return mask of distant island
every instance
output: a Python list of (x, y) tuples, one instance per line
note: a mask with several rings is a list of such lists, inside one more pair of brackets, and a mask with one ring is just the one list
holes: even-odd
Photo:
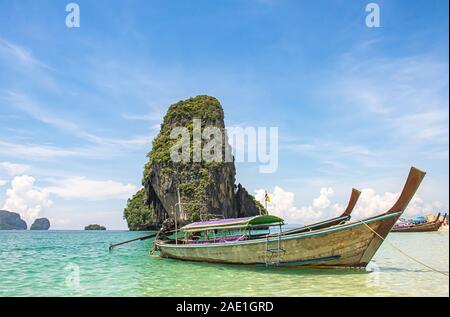
[(91, 224), (87, 226), (85, 226), (84, 230), (105, 230), (107, 229), (103, 226), (96, 224)]
[(37, 218), (33, 223), (30, 228), (30, 230), (48, 230), (50, 227), (50, 221), (46, 218)]
[(12, 212), (4, 210), (0, 210), (0, 230), (25, 230), (27, 229), (27, 225), (25, 221), (21, 219), (20, 215), (17, 213)]

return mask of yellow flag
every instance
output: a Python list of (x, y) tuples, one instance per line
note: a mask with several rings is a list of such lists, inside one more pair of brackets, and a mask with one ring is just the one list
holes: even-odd
[(270, 198), (267, 192), (265, 194), (265, 201), (269, 203), (270, 203)]

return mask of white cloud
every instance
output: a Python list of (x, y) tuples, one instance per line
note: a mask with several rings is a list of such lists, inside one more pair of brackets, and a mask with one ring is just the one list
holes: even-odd
[(325, 209), (329, 207), (331, 203), (329, 199), (329, 197), (333, 196), (334, 194), (334, 192), (332, 188), (322, 188), (320, 192), (320, 196), (314, 199), (313, 202), (313, 207), (317, 209)]
[(93, 158), (98, 157), (99, 153), (99, 150), (94, 148), (78, 148), (69, 149), (47, 145), (31, 144), (28, 143), (22, 144), (0, 141), (0, 153), (4, 155), (12, 156), (17, 157), (22, 157), (24, 156), (34, 158), (46, 159), (50, 158), (71, 157), (86, 157)]
[(102, 143), (102, 139), (92, 134), (86, 132), (73, 122), (64, 119), (57, 115), (53, 114), (35, 100), (27, 95), (13, 91), (6, 90), (1, 93), (2, 98), (8, 101), (9, 105), (19, 109), (36, 120), (61, 130), (67, 132), (94, 143)]
[(67, 199), (83, 199), (94, 200), (117, 199), (124, 199), (128, 198), (138, 190), (137, 186), (130, 184), (124, 184), (120, 182), (109, 180), (94, 180), (83, 177), (76, 177), (55, 181), (56, 186), (47, 187), (47, 190), (51, 193)]
[(109, 138), (103, 137), (87, 132), (77, 124), (71, 121), (64, 119), (58, 114), (54, 114), (28, 95), (6, 90), (8, 91), (1, 91), (0, 97), (9, 102), (9, 105), (19, 109), (36, 120), (82, 139), (94, 144), (113, 148), (119, 146), (125, 147), (132, 146), (136, 146), (151, 145), (151, 140), (148, 135), (142, 136), (134, 136), (123, 138)]
[(4, 39), (0, 38), (0, 53), (5, 53), (9, 56), (22, 63), (25, 65), (42, 67), (43, 68), (50, 69), (52, 68), (36, 59), (31, 52), (31, 51), (19, 45), (14, 44)]
[[(299, 207), (294, 206), (294, 193), (283, 190), (281, 187), (275, 186), (273, 192), (268, 193), (271, 201), (268, 205), (268, 209), (269, 213), (283, 218), (287, 223), (294, 224), (308, 224), (332, 218), (339, 215), (343, 212), (345, 207), (341, 204), (337, 203), (332, 203), (330, 199), (334, 194), (333, 188), (322, 188), (318, 197), (314, 199), (311, 205)], [(362, 219), (377, 215), (387, 211), (393, 206), (400, 194), (387, 192), (383, 194), (377, 194), (375, 190), (370, 188), (366, 188), (361, 191), (362, 192), (355, 209), (352, 214), (352, 219)], [(435, 213), (441, 210), (443, 204), (437, 201), (429, 203), (425, 203), (421, 197), (415, 195), (411, 201), (404, 214), (408, 216), (422, 215), (428, 213)], [(259, 201), (264, 204), (264, 196), (265, 192), (262, 188), (255, 190), (255, 198)]]
[(161, 129), (161, 124), (156, 124), (151, 126), (151, 130), (158, 131)]
[[(270, 214), (276, 215), (284, 219), (287, 223), (298, 224), (305, 224), (315, 222), (319, 220), (337, 216), (344, 209), (338, 204), (331, 204), (330, 197), (334, 196), (334, 191), (330, 188), (322, 188), (318, 197), (314, 199), (312, 205), (300, 207), (301, 208), (294, 206), (294, 193), (286, 191), (276, 185), (272, 193), (268, 193), (270, 198), (270, 202), (267, 208)], [(255, 192), (255, 198), (264, 204), (264, 189), (257, 189)]]
[(362, 157), (367, 158), (375, 156), (377, 153), (364, 146), (353, 144), (347, 144), (345, 143), (327, 140), (310, 140), (311, 142), (305, 144), (304, 140), (294, 138), (288, 139), (279, 148), (292, 151), (306, 156), (307, 155), (316, 158), (322, 159), (326, 163), (330, 164), (330, 153), (336, 158), (346, 158)]
[(0, 162), (0, 171), (2, 170), (6, 172), (7, 174), (12, 176), (26, 173), (27, 172), (30, 170), (30, 166), (23, 164), (19, 164), (8, 162)]
[[(400, 194), (400, 193), (385, 192), (384, 194), (377, 194), (372, 188), (367, 188), (360, 191), (362, 192), (359, 200), (353, 213), (354, 217), (358, 219), (362, 219), (382, 213), (390, 209), (397, 200)], [(416, 194), (412, 199), (404, 213), (406, 215), (412, 216), (421, 215), (428, 213), (437, 213), (443, 206), (442, 202), (437, 201), (426, 203), (421, 197)]]
[(6, 200), (3, 209), (19, 213), (25, 221), (29, 224), (46, 208), (52, 205), (52, 202), (49, 198), (49, 192), (45, 189), (41, 189), (34, 186), (35, 179), (33, 177), (26, 175), (16, 176), (11, 182), (11, 188), (6, 190)]
[(7, 182), (7, 181), (0, 179), (0, 186), (4, 186)]
[(399, 195), (398, 193), (393, 193), (387, 192), (381, 195), (377, 194), (375, 190), (370, 188), (366, 188), (361, 191), (361, 194), (352, 216), (356, 218), (361, 219), (376, 215), (382, 213), (386, 211), (392, 207)]
[(401, 134), (409, 137), (421, 142), (428, 142), (448, 144), (449, 126), (449, 116), (448, 109), (440, 109), (436, 110), (426, 111), (423, 112), (405, 115), (391, 121), (392, 127)]
[(158, 113), (153, 113), (149, 114), (122, 114), (122, 117), (125, 119), (130, 120), (147, 121), (151, 122), (156, 121), (162, 122), (163, 116), (162, 114)]
[(349, 104), (362, 111), (377, 114), (373, 118), (385, 126), (394, 136), (398, 136), (410, 142), (448, 144), (448, 61), (432, 55), (422, 55), (387, 59), (374, 57), (367, 58), (369, 50), (376, 51), (375, 42), (364, 47), (363, 51), (355, 49), (345, 54), (341, 65), (334, 71), (340, 75), (335, 79), (337, 84), (333, 93), (334, 97), (342, 96), (340, 104)]

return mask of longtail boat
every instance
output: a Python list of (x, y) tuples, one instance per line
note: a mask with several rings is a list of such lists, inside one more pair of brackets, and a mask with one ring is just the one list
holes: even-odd
[[(353, 188), (348, 204), (346, 208), (342, 214), (338, 217), (323, 221), (308, 225), (287, 230), (283, 230), (280, 235), (287, 235), (299, 233), (312, 231), (322, 229), (341, 224), (348, 222), (351, 218), (351, 214), (361, 194), (359, 190)], [(271, 235), (274, 236), (279, 234), (275, 233)]]
[(448, 214), (445, 214), (443, 220), (440, 219), (440, 212), (436, 217), (434, 221), (429, 222), (425, 223), (415, 224), (409, 223), (405, 225), (396, 225), (392, 230), (392, 232), (434, 232), (439, 230), (443, 223), (447, 215)]
[[(181, 228), (185, 235), (183, 239), (167, 240), (154, 240), (154, 248), (158, 250), (161, 257), (185, 260), (219, 263), (258, 265), (305, 266), (327, 267), (331, 268), (344, 267), (363, 268), (367, 266), (387, 235), (408, 205), (426, 174), (413, 167), (410, 172), (402, 192), (393, 207), (383, 214), (360, 221), (355, 221), (323, 229), (287, 235), (269, 236), (251, 239), (251, 230), (274, 225), (282, 226), (283, 220), (274, 216), (259, 216), (244, 220), (228, 219), (194, 223), (188, 225)], [(235, 235), (226, 233), (235, 230), (247, 233)], [(226, 232), (223, 236), (219, 234)]]

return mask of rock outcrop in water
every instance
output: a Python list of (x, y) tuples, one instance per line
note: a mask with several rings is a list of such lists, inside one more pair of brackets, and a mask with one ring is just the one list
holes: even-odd
[[(208, 96), (198, 96), (174, 104), (170, 106), (165, 116), (159, 133), (153, 141), (153, 148), (148, 154), (149, 160), (144, 169), (143, 183), (144, 189), (129, 199), (124, 215), (131, 230), (153, 229), (160, 226), (165, 219), (174, 218), (174, 208), (178, 201), (177, 190), (179, 190), (182, 202), (196, 203), (196, 205), (184, 205), (182, 214), (177, 214), (177, 218), (180, 224), (198, 220), (219, 217), (230, 218), (262, 214), (266, 213), (264, 207), (251, 196), (240, 184), (236, 187), (235, 182), (236, 171), (234, 162), (216, 161), (207, 161), (202, 158), (198, 162), (193, 162), (193, 156), (195, 140), (189, 144), (189, 151), (191, 155), (189, 162), (174, 162), (170, 156), (170, 150), (179, 140), (171, 138), (171, 131), (176, 127), (184, 127), (188, 129), (192, 138), (194, 128), (193, 119), (200, 119), (202, 132), (206, 126), (218, 128), (223, 134), (222, 153), (232, 152), (225, 132), (224, 115), (222, 107), (216, 98)], [(200, 140), (201, 148), (210, 140)], [(147, 208), (143, 208), (142, 201), (143, 197)]]
[(25, 221), (21, 219), (20, 215), (17, 213), (11, 212), (4, 210), (0, 210), (0, 230), (25, 230), (27, 229), (27, 225)]
[(46, 218), (37, 218), (33, 223), (30, 228), (30, 230), (48, 230), (50, 227), (50, 221)]
[(132, 198), (128, 199), (127, 206), (124, 210), (124, 218), (126, 219), (129, 229), (135, 231), (158, 230), (157, 221), (155, 213), (153, 206), (147, 203), (148, 200), (146, 192), (144, 188), (141, 188)]
[(105, 230), (107, 229), (103, 226), (96, 224), (91, 224), (87, 226), (85, 226), (84, 230)]

